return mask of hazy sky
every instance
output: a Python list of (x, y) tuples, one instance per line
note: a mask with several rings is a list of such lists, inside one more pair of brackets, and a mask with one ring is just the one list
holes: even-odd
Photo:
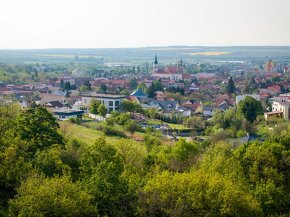
[(0, 0), (0, 48), (84, 48), (161, 46), (174, 45), (290, 45), (290, 0)]

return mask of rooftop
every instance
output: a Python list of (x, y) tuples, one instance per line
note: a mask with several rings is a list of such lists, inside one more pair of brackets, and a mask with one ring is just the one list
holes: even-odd
[(105, 98), (109, 98), (113, 99), (126, 98), (126, 96), (124, 95), (120, 95), (104, 94), (93, 93), (89, 94), (84, 94), (80, 96), (86, 97), (90, 97)]

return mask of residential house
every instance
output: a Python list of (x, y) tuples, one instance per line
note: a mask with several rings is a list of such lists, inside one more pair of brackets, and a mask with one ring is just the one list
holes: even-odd
[(58, 94), (53, 94), (41, 93), (40, 96), (41, 100), (40, 101), (40, 105), (45, 105), (47, 103), (54, 101), (58, 101), (62, 103), (63, 104), (64, 104), (68, 103), (69, 99), (64, 96), (66, 95)]
[(87, 113), (89, 110), (89, 105), (84, 104), (81, 100), (80, 101), (76, 101), (72, 107), (73, 110), (81, 110), (85, 112), (83, 113)]
[(182, 105), (185, 108), (192, 111), (190, 112), (192, 113), (198, 113), (202, 112), (202, 104), (203, 103), (192, 100), (187, 100), (183, 102)]
[(43, 105), (47, 108), (52, 109), (56, 109), (65, 107), (65, 105), (59, 101), (51, 101), (46, 103)]
[(268, 86), (267, 89), (269, 94), (271, 95), (275, 95), (276, 96), (281, 93), (281, 87), (278, 85), (270, 85), (272, 86)]
[(230, 107), (234, 107), (235, 106), (235, 102), (234, 99), (230, 98), (228, 95), (224, 94), (225, 95), (220, 95), (216, 96), (214, 105), (216, 109), (218, 109), (224, 111), (230, 108)]
[(171, 117), (174, 115), (176, 115), (174, 116), (180, 115), (183, 117), (189, 117), (191, 114), (191, 110), (186, 108), (178, 103), (177, 101), (173, 101), (163, 100), (164, 101), (156, 100), (152, 100), (149, 104), (149, 105), (157, 107), (157, 110), (163, 114), (164, 116)]
[(143, 101), (148, 99), (148, 95), (145, 93), (140, 89), (137, 89), (131, 93), (130, 96), (135, 96), (138, 100), (139, 101)]
[(53, 116), (58, 119), (61, 120), (68, 120), (72, 118), (78, 118), (82, 119), (82, 115), (84, 114), (84, 111), (80, 110), (76, 110), (66, 109), (64, 110), (57, 110), (53, 111)]
[(204, 117), (212, 117), (213, 115), (214, 107), (212, 106), (202, 106), (202, 113)]
[(267, 119), (272, 116), (281, 117), (282, 117), (286, 120), (290, 120), (290, 103), (288, 99), (289, 98), (281, 97), (277, 97), (273, 99), (272, 106), (272, 112), (268, 112), (263, 115), (265, 115), (265, 119)]

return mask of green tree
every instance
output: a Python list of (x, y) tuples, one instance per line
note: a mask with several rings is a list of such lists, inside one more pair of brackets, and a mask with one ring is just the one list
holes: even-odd
[(263, 113), (263, 108), (261, 102), (257, 100), (252, 97), (248, 96), (246, 96), (244, 100), (241, 101), (238, 105), (238, 110), (249, 122), (253, 123), (256, 119), (258, 115), (262, 115)]
[(185, 122), (186, 126), (191, 128), (197, 131), (202, 130), (205, 128), (205, 123), (201, 117), (194, 116), (192, 117), (187, 118)]
[(92, 100), (90, 106), (90, 113), (93, 114), (98, 114), (98, 108), (100, 104), (100, 102), (96, 100)]
[(58, 145), (53, 145), (53, 146), (46, 150), (40, 151), (37, 152), (35, 156), (34, 164), (37, 169), (41, 172), (47, 176), (52, 177), (53, 175), (57, 175), (70, 174), (70, 167), (63, 162), (62, 159), (62, 149), (63, 148)]
[(226, 90), (228, 94), (233, 94), (235, 91), (235, 86), (232, 76), (228, 79), (228, 83), (226, 87)]
[(123, 112), (137, 112), (142, 113), (144, 112), (140, 104), (138, 104), (134, 102), (128, 100), (124, 100), (121, 104), (120, 107)]
[(254, 193), (260, 202), (264, 212), (270, 215), (281, 214), (289, 214), (290, 210), (290, 197), (289, 199), (290, 187), (289, 181), (290, 173), (290, 150), (289, 146), (290, 138), (280, 136), (278, 137), (273, 137), (268, 139), (264, 142), (258, 142), (258, 141), (242, 146), (236, 151), (237, 157), (240, 161), (248, 181), (254, 188)]
[(85, 80), (83, 84), (85, 86), (86, 86), (89, 91), (91, 90), (91, 85), (89, 81), (90, 80)]
[(16, 120), (15, 133), (18, 138), (23, 141), (27, 141), (28, 145), (27, 150), (29, 152), (35, 153), (39, 149), (41, 150), (45, 148), (49, 147), (54, 144), (63, 144), (63, 137), (59, 134), (58, 130), (59, 126), (52, 114), (48, 112), (45, 108), (41, 107), (37, 107), (35, 108), (30, 108), (24, 111), (18, 116)]
[(147, 181), (140, 194), (139, 203), (139, 211), (141, 216), (195, 216), (263, 216), (257, 200), (250, 194), (248, 190), (243, 187), (242, 183), (234, 182), (224, 176), (217, 174), (212, 175), (201, 171), (194, 171), (190, 173), (174, 173), (166, 171), (159, 173)]
[(105, 138), (99, 138), (94, 144), (86, 148), (81, 158), (81, 181), (85, 189), (94, 197), (93, 200), (102, 216), (108, 215), (109, 216), (127, 216), (130, 212), (130, 202), (127, 198), (126, 195), (128, 191), (128, 186), (126, 181), (121, 176), (124, 169), (123, 163), (121, 158), (114, 147), (106, 143)]
[(155, 96), (155, 92), (158, 91), (163, 91), (164, 87), (163, 89), (163, 86), (159, 80), (155, 80), (155, 82), (154, 80), (148, 90), (148, 96), (152, 98), (156, 97)]
[(71, 90), (71, 85), (69, 81), (65, 82), (64, 86), (64, 90), (68, 91)]
[(107, 108), (102, 104), (101, 103), (98, 107), (98, 114), (104, 118), (106, 116), (107, 112)]
[(137, 88), (138, 84), (136, 79), (134, 78), (132, 78), (129, 83), (130, 89), (133, 90)]
[(139, 130), (140, 127), (139, 126), (134, 120), (129, 120), (125, 123), (124, 127), (126, 131), (130, 132), (131, 136), (133, 137), (135, 132)]
[(121, 104), (120, 107), (122, 111), (127, 112), (132, 112), (134, 111), (134, 107), (135, 107), (133, 102), (128, 100), (124, 100)]
[(45, 178), (41, 176), (34, 175), (25, 180), (17, 190), (17, 194), (15, 198), (9, 201), (9, 212), (10, 216), (71, 216), (97, 216), (97, 209), (91, 205), (92, 196), (82, 190), (79, 184), (74, 183), (66, 176), (61, 177)]
[(137, 87), (137, 88), (142, 90), (143, 92), (147, 94), (148, 93), (148, 89), (146, 85), (142, 82), (143, 83), (139, 83)]

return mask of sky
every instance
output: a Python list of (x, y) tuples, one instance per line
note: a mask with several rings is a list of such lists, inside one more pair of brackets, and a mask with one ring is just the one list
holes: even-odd
[(112, 48), (183, 45), (192, 46), (261, 46), (268, 45), (277, 46), (290, 45), (290, 0), (0, 0), (0, 49), (69, 48)]

